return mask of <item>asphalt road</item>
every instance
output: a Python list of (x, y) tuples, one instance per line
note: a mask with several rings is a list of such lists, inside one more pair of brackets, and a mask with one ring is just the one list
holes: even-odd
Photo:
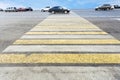
[[(5, 66), (1, 66), (0, 73), (0, 79), (3, 80), (29, 80), (41, 80), (39, 79), (46, 80), (87, 80), (120, 80), (120, 70), (119, 65), (115, 66), (109, 65), (105, 65), (99, 66), (101, 65), (95, 66), (88, 65), (86, 66), (45, 66), (22, 66), (12, 66), (12, 68), (9, 64)], [(36, 25), (41, 22), (45, 19), (51, 14), (47, 13), (42, 13), (39, 11), (33, 11), (35, 12), (30, 12), (10, 13), (0, 12), (0, 52), (2, 55), (2, 51), (8, 47), (10, 45), (11, 45), (22, 36)], [(106, 11), (97, 11), (97, 12), (93, 10), (72, 10), (80, 16), (88, 20), (104, 31), (110, 34), (117, 39), (120, 40), (120, 10)], [(58, 13), (57, 16), (59, 15)]]
[(115, 10), (107, 11), (97, 11), (90, 9), (88, 10), (75, 10), (73, 11), (82, 17), (88, 20), (93, 23), (93, 24), (97, 26), (106, 32), (110, 34), (119, 40), (120, 40), (120, 10), (119, 9)]
[(35, 11), (33, 12), (17, 12), (19, 13), (13, 12), (9, 13), (8, 11), (8, 13), (4, 12), (0, 12), (0, 52), (2, 52), (5, 48), (11, 44), (17, 39), (21, 37), (25, 32), (29, 31), (29, 30), (40, 22), (44, 20), (49, 14), (48, 13), (44, 13), (44, 14), (39, 11)]

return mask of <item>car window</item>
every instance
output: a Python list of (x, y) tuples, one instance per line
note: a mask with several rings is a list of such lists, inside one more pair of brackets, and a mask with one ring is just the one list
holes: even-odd
[(59, 9), (64, 9), (61, 7), (59, 7)]
[(65, 7), (63, 7), (63, 9), (68, 9)]
[(58, 7), (53, 7), (53, 9), (58, 9)]
[(45, 8), (51, 8), (49, 6)]
[(102, 6), (110, 6), (110, 4), (105, 4)]

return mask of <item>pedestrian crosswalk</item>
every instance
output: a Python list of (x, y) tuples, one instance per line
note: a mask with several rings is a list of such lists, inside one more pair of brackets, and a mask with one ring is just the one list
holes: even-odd
[[(42, 22), (37, 25), (28, 32), (25, 33), (20, 39), (16, 40), (13, 44), (9, 46), (3, 51), (6, 54), (1, 54), (0, 57), (3, 57), (0, 59), (0, 63), (46, 63), (44, 64), (51, 63), (61, 63), (59, 64), (66, 63), (70, 63), (68, 64), (74, 63), (78, 64), (85, 63), (99, 64), (99, 63), (103, 64), (107, 63), (111, 64), (116, 64), (120, 63), (120, 41), (114, 38), (114, 37), (100, 29), (100, 28), (91, 23), (85, 19), (72, 12), (70, 14), (66, 15), (67, 14), (59, 15), (60, 14), (51, 15)], [(30, 53), (30, 55), (26, 56), (27, 54), (25, 53)]]

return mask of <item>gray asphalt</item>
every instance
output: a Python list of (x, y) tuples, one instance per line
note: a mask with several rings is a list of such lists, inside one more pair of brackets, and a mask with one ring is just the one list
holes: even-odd
[(25, 32), (27, 32), (36, 25), (40, 22), (44, 20), (49, 14), (48, 13), (44, 13), (44, 14), (39, 11), (35, 11), (33, 12), (9, 12), (11, 13), (7, 12), (9, 13), (4, 12), (0, 12), (0, 52), (2, 52), (5, 48), (11, 44), (17, 39), (21, 37)]
[(86, 19), (100, 28), (106, 32), (110, 34), (116, 38), (116, 39), (120, 40), (120, 9), (107, 11), (96, 11), (92, 9), (87, 9), (89, 10), (75, 10), (73, 11), (82, 17)]

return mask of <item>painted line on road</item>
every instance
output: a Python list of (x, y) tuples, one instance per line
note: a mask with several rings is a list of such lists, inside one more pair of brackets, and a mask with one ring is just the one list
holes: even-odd
[(120, 21), (120, 18), (116, 18), (116, 20)]
[(78, 24), (74, 25), (70, 25), (69, 23), (69, 25), (65, 24), (67, 25), (60, 24), (62, 25), (56, 24), (58, 25), (52, 24), (47, 24), (49, 25), (45, 24), (46, 25), (41, 24), (40, 26), (36, 26), (35, 28), (43, 28), (41, 29), (47, 28), (51, 28), (49, 29), (53, 28), (58, 29), (56, 28), (63, 29), (72, 28), (73, 29), (86, 28), (86, 29), (90, 28), (94, 29), (98, 29), (98, 27), (91, 25), (87, 24), (89, 25), (85, 24), (77, 25)]
[(72, 31), (76, 32), (75, 31), (79, 32), (77, 31), (81, 32), (80, 31), (84, 32), (82, 31), (87, 32), (92, 32), (103, 31), (100, 29), (56, 29), (52, 28), (54, 29), (48, 29), (50, 28), (46, 29), (34, 28), (29, 31), (38, 31), (36, 32), (40, 31), (44, 31), (42, 32), (47, 31), (45, 32), (49, 31), (47, 32), (53, 31), (54, 33), (54, 31), (58, 32), (62, 31), (66, 32), (64, 31), (68, 32), (69, 30), (71, 32)]
[(89, 26), (85, 25), (87, 26), (84, 26), (80, 25), (82, 26), (76, 25), (69, 25), (71, 26), (66, 25), (68, 26), (64, 25), (65, 26), (57, 25), (51, 25), (45, 26), (47, 25), (40, 25), (42, 26), (37, 26), (33, 28), (36, 29), (34, 28), (41, 29), (49, 29), (47, 28), (52, 29), (50, 28), (57, 29), (100, 29), (97, 27)]
[(98, 27), (89, 25), (84, 25), (80, 24), (82, 25), (66, 25), (68, 26), (64, 25), (50, 25), (46, 26), (48, 25), (35, 26), (34, 28), (43, 29), (48, 29), (46, 28), (53, 29), (70, 29), (68, 28), (75, 29), (100, 29)]
[(87, 34), (91, 35), (92, 33), (93, 35), (98, 34), (102, 35), (103, 33), (103, 35), (108, 34), (108, 33), (100, 31), (101, 32), (28, 32), (25, 34), (29, 34), (33, 35), (31, 34), (36, 35), (43, 35), (41, 34), (45, 35), (43, 34), (48, 35), (46, 34), (51, 35), (57, 34), (62, 35), (69, 35), (67, 34), (74, 35), (72, 34), (76, 35)]
[(26, 44), (35, 44), (39, 45), (42, 44), (40, 45), (49, 44), (56, 45), (61, 44), (59, 45), (66, 44), (77, 44), (75, 45), (84, 44), (120, 44), (120, 41), (115, 39), (78, 39), (80, 40), (76, 39), (69, 39), (71, 40), (66, 39), (60, 40), (62, 39), (58, 40), (60, 39), (55, 40), (55, 39), (50, 40), (46, 39), (47, 40), (44, 39), (42, 40), (18, 40), (13, 43), (14, 44), (18, 44), (16, 45), (21, 44), (21, 45)]
[(111, 52), (116, 53), (120, 53), (120, 45), (13, 45), (11, 46), (10, 46), (3, 51), (4, 52), (18, 52), (16, 53), (21, 52), (52, 52), (50, 53), (54, 52), (52, 53), (57, 52), (64, 52), (62, 53), (67, 52), (72, 52), (75, 53), (73, 52), (77, 53), (79, 52), (82, 53), (80, 52), (87, 53), (100, 53), (98, 52), (105, 53), (113, 53)]
[(35, 53), (32, 54), (28, 56), (25, 55), (27, 54), (0, 54), (0, 64), (5, 63), (10, 63), (8, 64), (17, 63), (15, 64), (20, 63), (45, 63), (43, 64), (47, 63), (45, 64), (50, 63), (62, 63), (60, 64), (65, 63), (74, 63), (78, 64), (83, 63), (100, 64), (119, 64), (120, 62), (120, 54), (33, 54)]
[(113, 39), (115, 38), (109, 35), (25, 35), (20, 38), (22, 39)]

